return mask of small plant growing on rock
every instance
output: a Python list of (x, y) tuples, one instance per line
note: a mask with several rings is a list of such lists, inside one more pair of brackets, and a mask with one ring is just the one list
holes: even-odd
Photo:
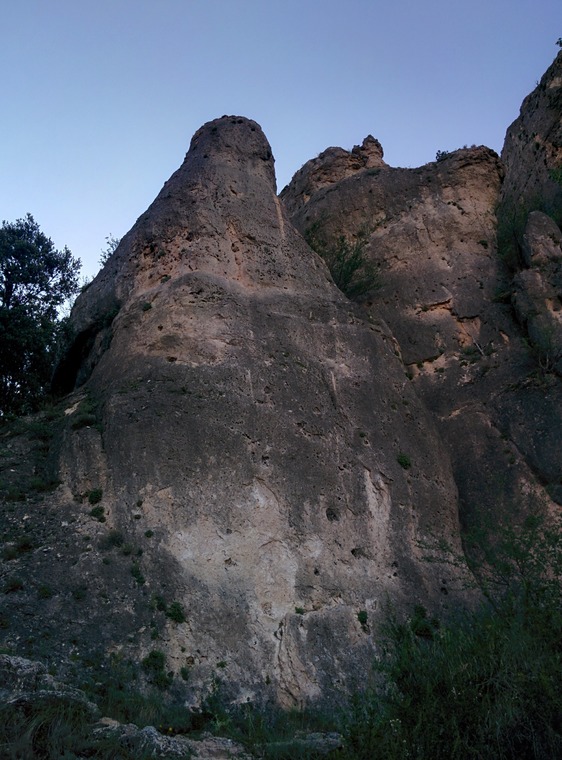
[(357, 614), (357, 618), (359, 623), (360, 623), (362, 630), (365, 632), (369, 629), (367, 628), (368, 624), (368, 614), (366, 610), (360, 610)]
[(105, 523), (106, 519), (104, 515), (104, 508), (98, 505), (91, 510), (89, 514), (99, 522)]
[(102, 551), (106, 551), (115, 548), (119, 548), (123, 546), (124, 542), (124, 537), (121, 531), (116, 530), (112, 530), (100, 540), (99, 547)]
[(356, 234), (354, 242), (341, 235), (334, 242), (330, 242), (321, 228), (321, 222), (316, 222), (305, 232), (305, 238), (307, 242), (326, 262), (336, 286), (351, 300), (356, 299), (363, 295), (380, 287), (380, 277), (378, 267), (367, 257), (366, 250), (369, 239), (369, 232), (368, 228), (363, 228)]
[(133, 577), (139, 585), (144, 585), (145, 579), (138, 564), (139, 563), (134, 562), (131, 567), (131, 573)]
[(20, 577), (13, 576), (6, 579), (2, 588), (3, 593), (6, 594), (17, 592), (23, 590), (24, 586), (23, 580)]
[(87, 497), (90, 504), (94, 505), (100, 502), (103, 496), (103, 492), (101, 488), (96, 488), (87, 492)]
[(71, 426), (73, 430), (78, 430), (84, 427), (93, 427), (99, 430), (100, 426), (98, 418), (96, 406), (92, 398), (89, 396), (80, 403), (80, 405), (78, 409), (72, 417)]
[(404, 453), (400, 452), (397, 456), (397, 461), (400, 466), (404, 469), (409, 469), (411, 466), (411, 460), (409, 456)]
[(147, 674), (151, 682), (159, 688), (163, 689), (170, 686), (173, 679), (171, 675), (165, 672), (166, 658), (163, 652), (159, 650), (152, 650), (141, 662), (142, 668)]
[(177, 623), (184, 623), (187, 619), (184, 612), (182, 605), (178, 602), (174, 600), (168, 607), (165, 611), (166, 617)]

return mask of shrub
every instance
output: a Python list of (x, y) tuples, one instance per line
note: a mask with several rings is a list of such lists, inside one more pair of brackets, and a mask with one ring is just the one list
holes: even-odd
[(356, 299), (363, 295), (380, 287), (380, 277), (378, 267), (367, 257), (366, 250), (370, 231), (363, 227), (355, 236), (355, 241), (349, 241), (343, 235), (339, 236), (335, 242), (330, 242), (323, 231), (321, 223), (317, 222), (309, 227), (305, 234), (306, 241), (326, 262), (336, 286), (350, 299)]
[(105, 536), (100, 540), (99, 546), (101, 550), (109, 550), (113, 548), (118, 548), (123, 546), (124, 542), (124, 537), (121, 531), (117, 530), (112, 530)]
[(103, 492), (101, 488), (96, 488), (87, 492), (87, 497), (90, 504), (94, 505), (100, 502), (103, 496)]
[(90, 515), (100, 522), (105, 522), (106, 520), (105, 516), (104, 515), (104, 508), (101, 506), (95, 506), (89, 513)]
[(133, 577), (139, 585), (144, 585), (145, 579), (142, 573), (139, 565), (135, 562), (131, 567), (131, 573)]
[(23, 580), (20, 577), (13, 576), (6, 579), (2, 588), (4, 594), (12, 593), (17, 592), (23, 590), (24, 586)]
[(400, 466), (404, 469), (409, 469), (411, 466), (411, 460), (409, 456), (401, 452), (397, 456), (397, 461)]
[(143, 668), (149, 677), (149, 680), (156, 686), (161, 689), (166, 688), (172, 684), (172, 676), (165, 671), (166, 659), (164, 653), (159, 650), (152, 650), (141, 662)]
[(167, 617), (177, 623), (182, 623), (186, 621), (186, 617), (182, 606), (179, 602), (175, 601), (170, 604), (165, 612), (166, 616)]
[(560, 731), (562, 700), (559, 685), (562, 675), (561, 635), (562, 625), (562, 530), (547, 528), (539, 518), (530, 517), (519, 532), (510, 526), (495, 534), (493, 543), (482, 543), (478, 577), (488, 602), (475, 612), (466, 613), (442, 625), (429, 618), (423, 608), (417, 606), (409, 619), (399, 620), (391, 614), (384, 630), (384, 651), (376, 667), (381, 683), (355, 698), (346, 729), (346, 747), (341, 759), (370, 760), (424, 759), (461, 760), (468, 758), (503, 759), (562, 757), (562, 735)]

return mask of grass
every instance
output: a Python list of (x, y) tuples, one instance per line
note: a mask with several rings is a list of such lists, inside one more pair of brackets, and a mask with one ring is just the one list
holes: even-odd
[(85, 427), (92, 427), (98, 430), (101, 430), (101, 424), (99, 418), (98, 409), (96, 404), (92, 397), (89, 395), (84, 399), (82, 400), (77, 410), (73, 415), (71, 419), (71, 426), (73, 430), (78, 430)]
[(128, 747), (120, 742), (118, 736), (100, 738), (92, 736), (93, 718), (87, 706), (77, 701), (68, 700), (52, 695), (33, 702), (0, 705), (0, 755), (7, 760), (30, 760), (35, 757), (44, 760), (78, 760), (78, 758), (96, 758), (100, 760), (147, 760), (155, 755), (146, 751)]
[(508, 525), (495, 535), (492, 543), (483, 546), (478, 573), (487, 601), (477, 610), (441, 624), (418, 605), (408, 619), (400, 620), (390, 613), (383, 634), (384, 646), (381, 658), (376, 664), (376, 685), (355, 697), (345, 724), (345, 749), (337, 756), (343, 760), (426, 760), (463, 760), (468, 757), (495, 760), (541, 759), (562, 756), (562, 696), (559, 687), (562, 677), (562, 602), (560, 585), (562, 566), (562, 531), (547, 528), (539, 518), (529, 518), (520, 532)]

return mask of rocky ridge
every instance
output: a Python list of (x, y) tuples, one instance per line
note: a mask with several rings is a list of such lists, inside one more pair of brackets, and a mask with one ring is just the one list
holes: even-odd
[[(102, 680), (129, 661), (137, 662), (139, 687), (156, 687), (187, 706), (196, 720), (209, 704), (302, 706), (335, 703), (365, 686), (388, 600), (403, 613), (420, 604), (442, 615), (470, 602), (467, 572), (449, 559), (462, 556), (461, 525), (517, 518), (532, 509), (556, 511), (562, 502), (561, 287), (562, 234), (545, 210), (557, 208), (557, 128), (560, 54), (508, 132), (502, 159), (485, 146), (460, 149), (416, 170), (387, 167), (380, 144), (371, 136), (351, 151), (333, 147), (306, 163), (278, 198), (271, 148), (257, 123), (229, 115), (208, 123), (194, 135), (187, 157), (72, 309), (74, 338), (56, 372), (57, 407), (0, 438), (4, 502), (1, 633), (7, 651), (48, 661), (57, 674), (73, 681), (89, 669)], [(361, 239), (365, 256), (378, 268), (380, 287), (353, 304), (334, 286), (325, 264), (302, 238), (313, 227), (324, 241)], [(507, 261), (497, 232), (498, 214), (514, 205), (523, 208), (516, 260)], [(531, 141), (514, 139), (524, 129), (548, 147), (542, 164)], [(146, 741), (132, 727), (107, 726), (128, 741)], [(549, 201), (541, 211), (527, 201), (537, 193)], [(447, 543), (453, 555), (435, 551)]]
[[(522, 261), (511, 271), (498, 250), (496, 209), (502, 200), (526, 195), (519, 182), (533, 156), (521, 164), (511, 136), (519, 127), (511, 126), (501, 160), (486, 147), (460, 149), (418, 169), (386, 169), (375, 173), (359, 171), (309, 195), (301, 192), (307, 180), (299, 175), (280, 194), (292, 211), (292, 221), (302, 233), (320, 228), (327, 242), (342, 236), (352, 241), (368, 230), (365, 257), (379, 267), (381, 287), (362, 300), (364, 314), (383, 319), (396, 339), (402, 359), (417, 393), (431, 412), (450, 453), (459, 497), (461, 520), (467, 525), (539, 507), (556, 510), (551, 499), (559, 500), (562, 473), (559, 460), (562, 398), (558, 370), (560, 355), (560, 232), (555, 222), (537, 210), (528, 217), (521, 240)], [(560, 122), (560, 109), (555, 110), (560, 54), (539, 85), (538, 92), (525, 100), (520, 121), (547, 125), (545, 142), (554, 140), (554, 124)], [(551, 199), (552, 174), (538, 173), (534, 190)], [(542, 92), (549, 92), (548, 106), (541, 102)]]
[[(194, 137), (186, 159), (73, 308), (74, 340), (55, 378), (60, 391), (80, 386), (66, 401), (59, 457), (59, 503), (80, 514), (79, 502), (99, 492), (104, 533), (114, 531), (143, 552), (134, 561), (128, 583), (135, 589), (116, 623), (94, 599), (81, 605), (87, 616), (77, 647), (93, 628), (111, 651), (112, 637), (129, 638), (139, 660), (152, 649), (151, 606), (163, 598), (183, 611), (158, 634), (171, 672), (190, 671), (182, 692), (195, 710), (220, 685), (222, 699), (238, 702), (271, 700), (286, 707), (337, 699), (363, 684), (373, 656), (373, 636), (388, 597), (399, 605), (418, 602), (434, 609), (447, 608), (454, 595), (463, 596), (463, 573), (447, 564), (425, 562), (426, 546), (441, 539), (460, 551), (456, 491), (447, 454), (403, 370), (394, 338), (380, 319), (366, 320), (332, 283), (325, 265), (293, 228), (276, 193), (271, 148), (257, 124), (239, 117), (224, 117), (204, 126)], [(104, 573), (95, 541), (90, 552), (79, 557), (76, 573), (93, 580)], [(95, 408), (96, 425), (81, 426), (77, 423), (88, 404)], [(75, 523), (76, 533), (91, 536), (90, 511), (81, 508), (86, 520)]]

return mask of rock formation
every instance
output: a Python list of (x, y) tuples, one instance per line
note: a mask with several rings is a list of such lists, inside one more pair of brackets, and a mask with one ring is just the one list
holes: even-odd
[[(463, 148), (415, 170), (387, 167), (380, 144), (370, 136), (351, 152), (332, 147), (305, 165), (278, 198), (271, 149), (257, 123), (228, 115), (203, 126), (194, 136), (185, 160), (76, 303), (71, 316), (73, 339), (55, 373), (54, 388), (62, 400), (53, 413), (23, 424), (3, 449), (3, 493), (12, 495), (4, 520), (2, 640), (14, 653), (47, 659), (70, 678), (74, 665), (109, 670), (128, 658), (137, 661), (141, 680), (170, 690), (189, 707), (204, 710), (209, 699), (290, 707), (339, 700), (365, 685), (377, 646), (377, 631), (388, 602), (403, 611), (420, 604), (442, 615), (469, 601), (464, 570), (449, 560), (462, 554), (460, 525), (516, 518), (530, 509), (556, 509), (562, 501), (561, 283), (562, 237), (556, 222), (527, 200), (538, 191), (558, 209), (560, 55), (509, 130), (502, 159), (486, 147)], [(361, 241), (366, 258), (378, 268), (380, 287), (353, 304), (335, 286), (325, 264), (302, 237), (312, 228), (325, 240)], [(505, 222), (514, 207), (524, 209), (515, 260), (506, 261), (497, 233), (497, 204)], [(13, 496), (24, 479), (36, 496)], [(539, 135), (540, 151), (519, 133)], [(40, 475), (52, 493), (38, 496)], [(449, 556), (434, 551), (447, 543)], [(15, 538), (25, 524), (25, 540)]]
[[(271, 149), (257, 124), (242, 118), (224, 117), (204, 126), (194, 137), (184, 163), (126, 237), (107, 265), (77, 302), (72, 315), (76, 338), (55, 380), (61, 389), (81, 388), (67, 404), (68, 429), (61, 452), (61, 476), (67, 500), (101, 488), (109, 527), (144, 549), (138, 564), (150, 593), (176, 600), (185, 609), (186, 622), (166, 630), (166, 652), (176, 672), (189, 663), (188, 698), (195, 704), (212, 689), (219, 662), (229, 697), (240, 701), (271, 698), (288, 707), (324, 698), (363, 684), (373, 655), (372, 631), (387, 600), (440, 605), (461, 585), (457, 570), (425, 563), (421, 546), (444, 539), (459, 550), (456, 496), (448, 455), (405, 373), (392, 336), (380, 319), (366, 319), (331, 283), (327, 269), (289, 222), (276, 191)], [(71, 429), (85, 392), (96, 402), (100, 429)], [(362, 165), (370, 166), (370, 140), (357, 158)]]
[(541, 79), (534, 91), (525, 98), (521, 107), (520, 114), (507, 131), (501, 157), (506, 169), (506, 179), (502, 191), (502, 204), (507, 213), (516, 216), (531, 209), (538, 209), (553, 215), (558, 223), (562, 222), (562, 58), (562, 50)]
[[(417, 169), (364, 169), (304, 194), (306, 164), (281, 194), (300, 232), (320, 227), (327, 241), (342, 235), (351, 241), (368, 230), (367, 258), (379, 266), (381, 287), (362, 301), (365, 315), (383, 319), (396, 339), (402, 359), (416, 391), (431, 412), (451, 456), (455, 480), (459, 491), (461, 518), (467, 525), (550, 505), (552, 498), (559, 499), (562, 474), (559, 453), (562, 442), (562, 401), (560, 381), (555, 375), (560, 359), (560, 231), (554, 222), (538, 212), (530, 216), (525, 233), (526, 268), (513, 274), (497, 251), (496, 210), (499, 203), (531, 191), (520, 187), (523, 176), (531, 176), (532, 150), (528, 149), (523, 165), (512, 147), (515, 126), (510, 127), (503, 156), (506, 167), (488, 148), (464, 148)], [(554, 167), (561, 165), (555, 147), (560, 119), (560, 54), (535, 93), (526, 99), (519, 122), (544, 124)], [(533, 184), (554, 202), (557, 197), (539, 182), (553, 183), (540, 169)], [(312, 169), (315, 176), (321, 172), (317, 162)]]

